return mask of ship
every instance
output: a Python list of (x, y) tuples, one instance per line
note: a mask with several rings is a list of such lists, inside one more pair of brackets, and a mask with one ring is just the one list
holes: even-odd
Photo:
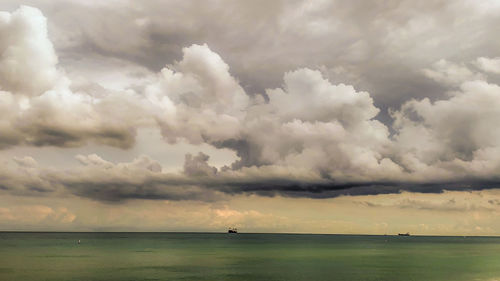
[(410, 233), (406, 232), (408, 233), (398, 233), (398, 236), (410, 236)]
[(228, 231), (228, 233), (238, 233), (237, 228), (229, 228)]

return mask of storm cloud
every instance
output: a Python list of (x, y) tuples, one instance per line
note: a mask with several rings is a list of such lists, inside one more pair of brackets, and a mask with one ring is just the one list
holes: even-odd
[[(473, 190), (499, 187), (500, 151), (500, 99), (498, 46), (481, 35), (449, 55), (440, 50), (457, 43), (458, 38), (442, 36), (451, 28), (457, 29), (456, 34), (495, 25), (498, 20), (491, 16), (491, 10), (500, 7), (475, 5), (471, 2), (457, 1), (455, 6), (436, 0), (420, 6), (406, 1), (374, 5), (363, 14), (354, 0), (352, 6), (334, 2), (309, 4), (298, 1), (289, 6), (276, 2), (265, 11), (237, 1), (227, 5), (229, 10), (244, 15), (237, 20), (224, 12), (219, 18), (226, 21), (223, 27), (213, 23), (202, 28), (204, 22), (215, 16), (207, 6), (197, 15), (190, 4), (171, 4), (172, 18), (162, 21), (152, 5), (142, 10), (132, 2), (119, 16), (107, 6), (86, 5), (80, 8), (110, 13), (100, 30), (91, 24), (70, 31), (56, 25), (52, 41), (46, 28), (69, 19), (56, 17), (51, 26), (38, 8), (23, 6), (12, 12), (0, 12), (0, 149), (26, 146), (67, 148), (96, 144), (123, 149), (133, 149), (139, 128), (158, 128), (165, 142), (173, 145), (187, 143), (231, 150), (240, 158), (222, 167), (211, 166), (207, 154), (186, 155), (184, 165), (177, 171), (165, 171), (152, 155), (121, 163), (104, 159), (95, 154), (75, 156), (81, 166), (64, 169), (43, 167), (30, 157), (4, 161), (0, 174), (0, 192), (26, 196), (79, 196), (107, 202), (117, 202), (129, 199), (157, 199), (215, 201), (234, 194), (322, 198), (340, 196), (397, 193), (403, 190), (418, 192), (442, 192), (446, 190)], [(124, 64), (124, 69), (116, 68), (117, 76), (97, 78), (90, 74), (95, 57), (104, 57), (103, 65)], [(438, 6), (446, 18), (454, 18), (468, 7), (473, 10), (460, 21), (444, 24), (433, 11)], [(230, 23), (247, 31), (245, 35), (219, 33)], [(198, 19), (189, 25), (190, 16), (179, 22), (174, 20), (186, 11)], [(117, 32), (120, 22), (126, 22), (130, 35)], [(89, 56), (76, 65), (75, 52)], [(81, 5), (72, 3), (63, 5), (64, 10)], [(250, 22), (257, 15), (261, 24)], [(283, 34), (274, 41), (273, 32)], [(90, 19), (78, 16), (76, 22)], [(416, 15), (407, 12), (416, 7)], [(337, 13), (333, 18), (328, 11)]]

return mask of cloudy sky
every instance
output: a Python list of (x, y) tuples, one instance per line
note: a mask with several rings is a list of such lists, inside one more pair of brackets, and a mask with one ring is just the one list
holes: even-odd
[(0, 4), (0, 230), (131, 231), (225, 231), (230, 225), (247, 232), (294, 232), (391, 234), (408, 231), (417, 234), (467, 235), (500, 235), (500, 130), (500, 0), (359, 1), (154, 1), (2, 0)]

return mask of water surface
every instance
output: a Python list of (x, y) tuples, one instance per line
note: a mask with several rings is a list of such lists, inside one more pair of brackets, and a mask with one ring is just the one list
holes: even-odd
[(191, 233), (0, 233), (0, 280), (93, 281), (192, 280), (245, 280), (249, 281), (342, 280), (350, 281), (363, 280), (427, 280), (457, 280), (500, 280), (500, 237), (433, 237), (413, 236), (407, 237), (387, 236), (323, 235)]

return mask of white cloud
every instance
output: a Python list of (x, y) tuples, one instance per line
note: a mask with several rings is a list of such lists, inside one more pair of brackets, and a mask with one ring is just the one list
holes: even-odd
[(153, 108), (158, 107), (155, 116), (161, 127), (164, 137), (170, 142), (175, 142), (181, 137), (193, 143), (211, 142), (238, 137), (240, 130), (240, 121), (245, 114), (245, 110), (248, 105), (249, 98), (235, 78), (230, 75), (228, 66), (219, 55), (211, 51), (207, 45), (193, 45), (183, 49), (183, 59), (173, 65), (165, 67), (159, 75), (157, 83), (151, 85), (146, 88), (146, 95)]
[(22, 6), (12, 14), (0, 11), (0, 90), (16, 92), (31, 96), (36, 96), (54, 87), (57, 82), (61, 78), (56, 67), (58, 60), (51, 42), (47, 36), (47, 28), (46, 19), (38, 9), (26, 6)]
[(476, 59), (476, 65), (482, 70), (486, 72), (488, 72), (496, 74), (500, 74), (500, 57), (494, 58), (492, 58), (480, 57)]
[(369, 94), (365, 92), (356, 92), (352, 86), (342, 85), (333, 85), (318, 72), (306, 68), (295, 71), (286, 73), (284, 79), (285, 83), (283, 89), (268, 90), (269, 102), (255, 105), (249, 111), (245, 124), (246, 139), (255, 149), (258, 154), (255, 164), (269, 164), (306, 167), (325, 174), (333, 178), (345, 178), (353, 177), (359, 180), (365, 178), (373, 177), (380, 179), (397, 168), (390, 159), (383, 157), (390, 143), (388, 129), (381, 123), (373, 119), (379, 113)]
[(500, 117), (500, 86), (482, 81), (471, 81), (462, 83), (459, 90), (450, 93), (451, 98), (432, 102), (426, 99), (420, 101), (412, 100), (403, 105), (401, 110), (394, 112), (396, 134), (395, 145), (402, 160), (402, 164), (410, 170), (420, 174), (422, 178), (430, 179), (441, 172), (440, 177), (448, 178), (459, 177), (484, 176), (495, 177), (495, 171), (499, 165), (497, 158), (489, 153), (497, 153), (500, 141), (500, 135), (497, 121)]
[(70, 89), (71, 81), (57, 67), (57, 57), (47, 34), (46, 19), (38, 9), (24, 6), (12, 13), (2, 12), (0, 16), (0, 75), (0, 110), (2, 135), (0, 137), (0, 148), (20, 144), (26, 144), (38, 146), (52, 145), (65, 147), (82, 145), (89, 141), (120, 147), (129, 147), (134, 143), (135, 124), (141, 120), (141, 114), (136, 114), (139, 110), (136, 100), (136, 94), (132, 91), (106, 93), (104, 97), (96, 97), (86, 92), (74, 92)]

